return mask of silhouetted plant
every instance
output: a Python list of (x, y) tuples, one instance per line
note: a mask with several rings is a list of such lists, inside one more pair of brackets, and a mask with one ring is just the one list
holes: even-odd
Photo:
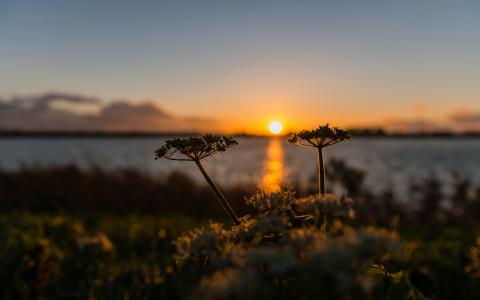
[[(233, 138), (208, 134), (201, 137), (177, 138), (166, 141), (164, 146), (155, 151), (155, 159), (162, 158), (178, 161), (194, 161), (208, 183), (230, 218), (235, 225), (239, 225), (240, 222), (233, 209), (203, 167), (200, 161), (205, 158), (212, 156), (217, 153), (226, 151), (229, 148), (238, 144)], [(180, 153), (183, 157), (179, 157)]]
[(321, 197), (325, 195), (325, 174), (323, 156), (323, 148), (336, 144), (342, 141), (349, 140), (351, 136), (350, 136), (349, 132), (336, 127), (331, 128), (328, 123), (327, 125), (320, 126), (314, 130), (304, 130), (299, 132), (293, 133), (291, 137), (287, 141), (292, 144), (296, 144), (304, 146), (316, 148), (318, 152), (318, 167), (319, 189), (319, 193)]

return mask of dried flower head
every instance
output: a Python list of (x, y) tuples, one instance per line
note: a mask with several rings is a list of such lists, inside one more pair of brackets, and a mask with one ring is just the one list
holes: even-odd
[[(219, 136), (211, 134), (207, 134), (200, 137), (178, 138), (167, 140), (164, 146), (155, 151), (155, 159), (164, 158), (171, 160), (190, 161), (197, 161), (220, 152), (224, 152), (229, 148), (239, 144), (233, 138), (224, 136)], [(182, 154), (188, 158), (179, 158), (177, 154)]]
[(299, 132), (293, 133), (291, 137), (288, 140), (289, 143), (318, 148), (322, 148), (333, 145), (342, 141), (349, 140), (351, 137), (349, 132), (336, 127), (329, 127), (329, 123), (325, 125), (321, 126), (314, 130), (303, 130)]

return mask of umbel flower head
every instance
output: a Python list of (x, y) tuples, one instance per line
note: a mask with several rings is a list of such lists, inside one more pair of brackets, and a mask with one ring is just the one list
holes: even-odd
[(329, 124), (325, 124), (327, 125), (320, 126), (316, 129), (312, 130), (303, 130), (299, 132), (293, 133), (291, 137), (288, 140), (289, 143), (318, 148), (322, 148), (333, 145), (342, 141), (349, 140), (351, 137), (349, 132), (341, 129), (337, 127), (329, 127)]
[[(217, 153), (226, 151), (229, 148), (239, 144), (233, 138), (224, 136), (219, 136), (211, 134), (206, 134), (206, 135), (199, 137), (177, 138), (166, 141), (164, 146), (155, 151), (155, 159), (162, 158), (171, 160), (188, 161), (198, 161), (202, 159), (213, 155)], [(179, 154), (186, 156), (188, 158), (183, 158), (179, 157)]]
[(235, 225), (239, 225), (240, 222), (236, 214), (219, 189), (207, 173), (200, 162), (204, 158), (211, 156), (217, 153), (226, 151), (229, 148), (238, 144), (233, 138), (224, 136), (219, 136), (211, 134), (207, 134), (200, 137), (178, 138), (167, 140), (162, 147), (155, 151), (155, 159), (162, 158), (179, 161), (194, 161), (207, 182), (230, 218)]
[(325, 125), (321, 126), (313, 130), (305, 130), (291, 134), (293, 135), (288, 140), (289, 143), (316, 148), (318, 152), (318, 167), (319, 189), (319, 197), (325, 197), (325, 172), (322, 149), (329, 146), (333, 145), (351, 138), (349, 132), (336, 127), (329, 127), (329, 123)]

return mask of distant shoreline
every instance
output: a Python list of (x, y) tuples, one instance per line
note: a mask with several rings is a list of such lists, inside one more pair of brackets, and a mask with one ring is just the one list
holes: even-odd
[[(187, 132), (183, 133), (173, 132), (113, 132), (91, 131), (87, 132), (81, 131), (77, 132), (73, 131), (64, 132), (60, 131), (11, 131), (5, 130), (0, 132), (0, 138), (9, 138), (14, 137), (21, 138), (25, 137), (32, 138), (92, 138), (133, 138), (158, 137), (162, 138), (169, 137), (182, 137), (202, 134), (197, 132)], [(363, 130), (359, 131), (355, 130), (351, 130), (353, 137), (393, 138), (480, 138), (480, 132), (468, 132), (462, 133), (442, 132), (408, 133), (388, 133), (381, 131), (373, 131)], [(264, 138), (273, 137), (269, 135), (257, 135), (241, 133), (232, 135), (238, 137)], [(280, 137), (288, 136), (288, 134), (277, 136)]]

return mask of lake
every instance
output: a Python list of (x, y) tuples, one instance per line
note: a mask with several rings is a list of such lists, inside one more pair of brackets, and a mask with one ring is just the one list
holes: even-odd
[[(325, 149), (325, 161), (334, 158), (344, 160), (351, 166), (367, 172), (367, 184), (374, 189), (394, 186), (396, 193), (404, 193), (411, 182), (433, 174), (445, 181), (452, 181), (452, 170), (470, 178), (476, 184), (480, 184), (480, 138), (368, 138), (364, 137), (345, 142)], [(134, 168), (158, 176), (163, 176), (174, 170), (179, 170), (202, 180), (194, 164), (186, 162), (177, 162), (153, 159), (155, 150), (162, 145), (165, 139), (160, 137), (107, 137), (55, 138), (33, 137), (1, 137), (0, 142), (0, 168), (11, 170), (30, 165), (53, 166), (76, 164), (83, 168), (94, 166), (110, 170), (118, 168)], [(206, 160), (204, 166), (214, 179), (222, 185), (253, 184), (267, 188), (284, 183), (298, 182), (304, 185), (314, 176), (316, 165), (316, 154), (312, 149), (287, 144), (284, 138), (253, 138), (243, 137), (238, 139), (239, 145), (231, 150)]]

